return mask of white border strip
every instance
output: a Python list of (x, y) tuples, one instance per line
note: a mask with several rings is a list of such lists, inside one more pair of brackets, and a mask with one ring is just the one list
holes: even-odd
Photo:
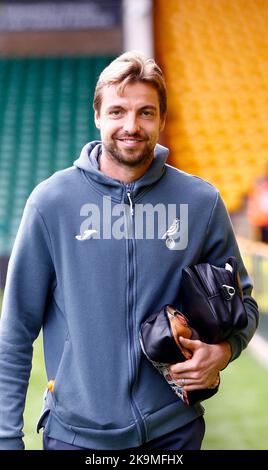
[(153, 57), (154, 52), (153, 41), (153, 30), (152, 7), (152, 0), (123, 0), (123, 43), (124, 51), (133, 50), (141, 52), (149, 57)]

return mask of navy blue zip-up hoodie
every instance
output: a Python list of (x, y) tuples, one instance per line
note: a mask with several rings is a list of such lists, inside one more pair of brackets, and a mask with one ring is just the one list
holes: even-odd
[[(211, 184), (165, 164), (168, 151), (163, 147), (156, 145), (154, 160), (145, 175), (129, 185), (110, 178), (98, 170), (98, 156), (102, 145), (98, 142), (91, 142), (84, 147), (80, 157), (71, 168), (58, 172), (35, 188), (28, 200), (10, 260), (2, 312), (0, 336), (0, 449), (23, 449), (22, 417), (32, 360), (32, 344), (43, 325), (45, 357), (48, 380), (55, 380), (54, 391), (47, 394), (45, 415), (45, 431), (50, 436), (76, 445), (93, 449), (119, 449), (135, 447), (184, 425), (203, 413), (203, 407), (199, 404), (189, 407), (180, 401), (163, 378), (142, 353), (139, 342), (140, 322), (167, 303), (177, 305), (181, 271), (186, 265), (206, 261), (222, 267), (231, 254), (238, 258), (242, 283), (249, 320), (247, 328), (230, 340), (234, 360), (248, 343), (256, 328), (258, 315), (256, 303), (250, 295), (252, 287), (240, 256), (227, 212), (217, 190)], [(175, 206), (175, 218), (181, 219), (179, 243), (175, 249), (167, 241), (166, 231), (173, 220)], [(141, 228), (143, 217), (138, 217), (144, 208), (155, 210), (154, 231), (145, 224)], [(172, 208), (173, 214), (166, 223), (162, 211)]]

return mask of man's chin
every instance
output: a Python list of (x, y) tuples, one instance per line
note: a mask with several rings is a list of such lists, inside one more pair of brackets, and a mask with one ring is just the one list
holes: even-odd
[(151, 159), (150, 155), (150, 151), (142, 152), (143, 153), (138, 152), (133, 149), (128, 149), (121, 151), (123, 150), (108, 149), (109, 154), (112, 159), (113, 160), (122, 165), (130, 167), (140, 167), (144, 165), (150, 161)]

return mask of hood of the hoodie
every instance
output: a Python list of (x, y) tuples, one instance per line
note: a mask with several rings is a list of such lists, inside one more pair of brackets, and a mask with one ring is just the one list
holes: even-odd
[[(102, 145), (101, 141), (93, 141), (88, 143), (83, 147), (79, 158), (73, 162), (75, 166), (86, 172), (86, 176), (92, 179), (99, 184), (114, 188), (114, 190), (122, 188), (123, 183), (106, 175), (99, 170), (99, 164), (98, 159), (101, 152)], [(150, 186), (160, 179), (163, 175), (165, 171), (165, 165), (169, 152), (167, 148), (159, 144), (156, 144), (154, 152), (154, 158), (148, 170), (142, 177), (131, 183), (133, 190), (133, 195), (137, 194), (143, 187)]]

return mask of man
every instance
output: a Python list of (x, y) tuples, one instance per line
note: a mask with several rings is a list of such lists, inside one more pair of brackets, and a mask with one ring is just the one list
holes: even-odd
[(45, 358), (49, 386), (39, 427), (44, 427), (44, 449), (200, 449), (204, 433), (203, 407), (199, 404), (186, 407), (142, 353), (139, 341), (140, 323), (152, 313), (167, 304), (179, 305), (178, 292), (182, 267), (205, 260), (221, 267), (231, 254), (238, 258), (249, 326), (222, 344), (210, 345), (198, 341), (182, 340), (184, 346), (193, 351), (192, 359), (172, 366), (170, 372), (188, 391), (213, 386), (220, 370), (239, 355), (254, 333), (258, 315), (256, 303), (250, 295), (252, 287), (239, 253), (228, 215), (217, 190), (207, 182), (166, 165), (168, 150), (157, 144), (159, 133), (164, 127), (166, 115), (166, 90), (162, 72), (153, 60), (129, 51), (116, 59), (100, 74), (94, 97), (95, 122), (101, 133), (101, 141), (87, 144), (73, 167), (56, 173), (37, 187), (28, 200), (10, 261), (3, 306), (0, 343), (0, 441), (2, 449), (23, 449), (22, 416), (31, 366), (32, 344), (43, 326)]
[(264, 176), (257, 180), (255, 185), (250, 193), (248, 198), (247, 213), (247, 217), (255, 232), (254, 236), (255, 235), (257, 239), (265, 243), (268, 243), (268, 165), (266, 166)]

